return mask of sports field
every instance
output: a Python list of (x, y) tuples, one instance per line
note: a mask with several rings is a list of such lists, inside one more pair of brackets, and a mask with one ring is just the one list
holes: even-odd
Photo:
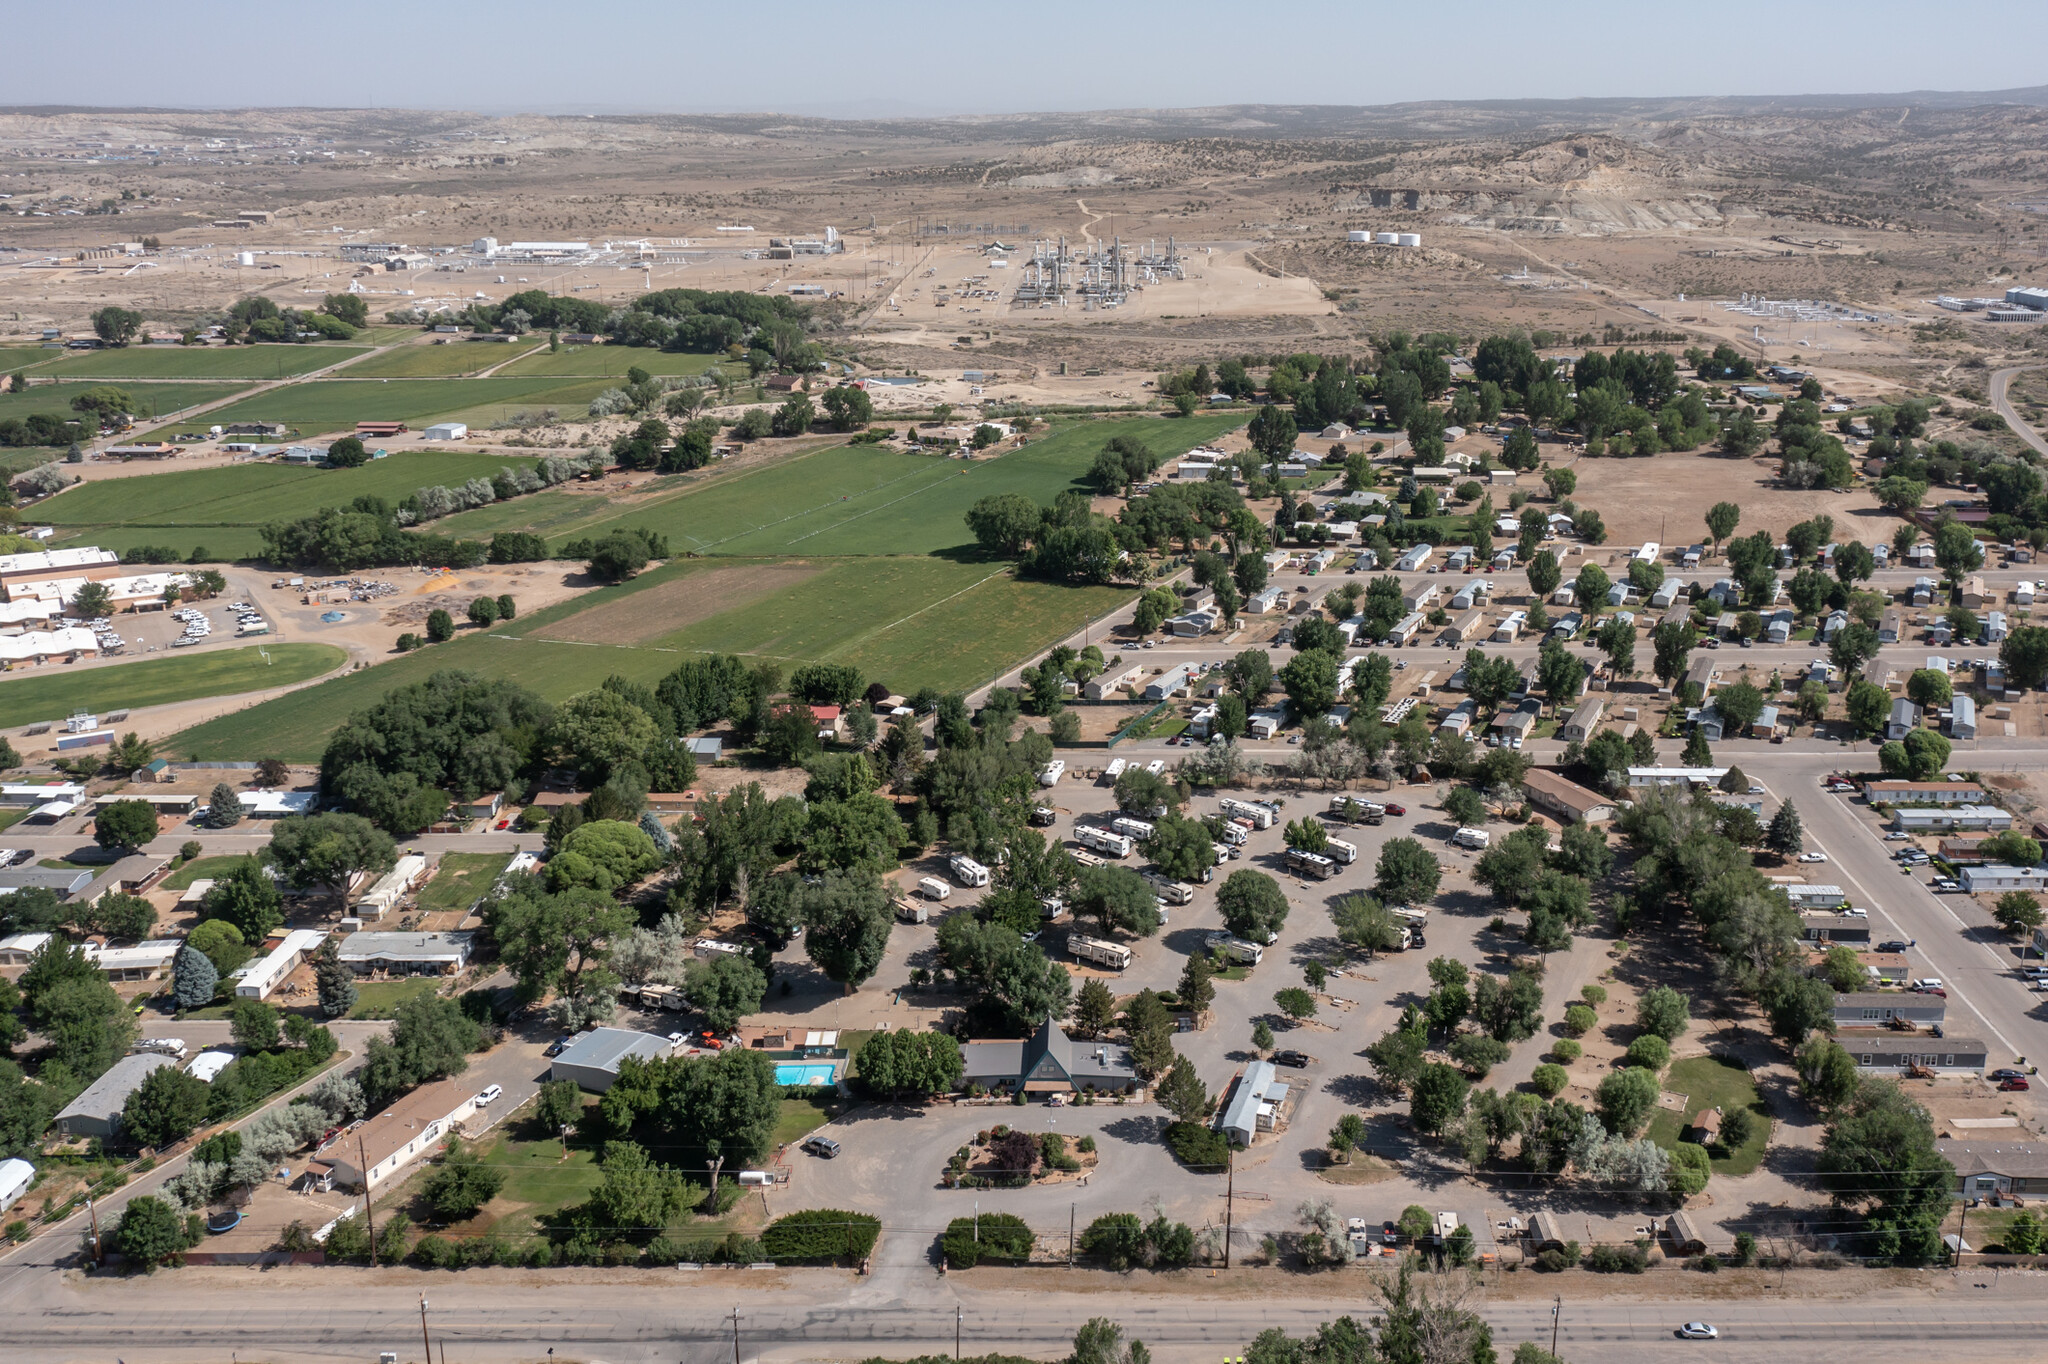
[(37, 384), (24, 392), (0, 394), (0, 417), (24, 418), (38, 411), (68, 417), (75, 415), (70, 405), (73, 396), (106, 382), (127, 392), (140, 410), (134, 416), (168, 418), (183, 409), (228, 398), (248, 387), (246, 383), (169, 383), (96, 381)]
[[(605, 377), (623, 378), (629, 368), (639, 367), (656, 376), (700, 375), (724, 357), (708, 354), (669, 352), (629, 346), (596, 345), (592, 346), (564, 346), (558, 351), (542, 350), (519, 359), (504, 372), (511, 375)], [(735, 367), (728, 363), (725, 372), (735, 373)]]
[(462, 376), (507, 363), (531, 351), (536, 343), (530, 340), (507, 343), (470, 342), (458, 339), (444, 345), (425, 341), (380, 352), (347, 367), (339, 376), (347, 378)]
[(1104, 443), (1118, 435), (1134, 436), (1166, 456), (1176, 454), (1243, 423), (1240, 415), (1214, 415), (1184, 420), (1134, 419), (1066, 424), (1023, 448), (994, 459), (966, 461), (908, 454), (869, 446), (830, 448), (732, 473), (674, 478), (673, 490), (622, 502), (554, 491), (457, 515), (436, 524), (441, 533), (481, 538), (500, 530), (528, 530), (557, 539), (602, 533), (618, 526), (643, 526), (663, 532), (677, 550), (737, 556), (930, 554), (974, 544), (963, 516), (981, 497), (1016, 491), (1044, 504), (1079, 481)]
[[(731, 651), (793, 665), (810, 661), (845, 662), (899, 690), (972, 688), (1129, 598), (1128, 588), (1071, 588), (1014, 580), (1005, 566), (909, 556), (822, 562), (812, 575), (782, 561), (685, 560), (485, 632), (465, 627), (453, 643), (418, 650), (372, 669), (356, 671), (186, 731), (169, 741), (168, 751), (204, 760), (273, 753), (295, 761), (315, 761), (340, 720), (394, 689), (449, 667), (512, 679), (556, 701), (590, 688), (611, 672), (651, 684), (699, 650)], [(758, 570), (766, 586), (707, 576), (734, 570)], [(717, 596), (707, 614), (707, 585)]]
[(214, 347), (140, 346), (67, 354), (62, 358), (34, 367), (36, 377), (51, 375), (105, 379), (122, 377), (145, 378), (213, 378), (270, 379), (306, 373), (367, 353), (365, 348), (344, 343), (309, 343)]
[(80, 668), (53, 665), (0, 677), (0, 726), (8, 727), (59, 719), (79, 709), (101, 712), (262, 690), (304, 681), (340, 666), (346, 659), (345, 651), (329, 644), (277, 643)]
[(290, 423), (308, 433), (351, 430), (358, 421), (383, 420), (415, 422), (479, 415), (495, 416), (507, 410), (544, 408), (579, 409), (609, 384), (603, 379), (513, 378), (499, 376), (486, 379), (461, 379), (319, 380), (272, 389), (210, 415), (215, 423), (266, 421)]

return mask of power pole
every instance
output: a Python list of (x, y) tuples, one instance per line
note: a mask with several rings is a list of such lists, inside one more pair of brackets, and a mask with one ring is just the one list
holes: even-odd
[(1224, 1244), (1224, 1269), (1231, 1268), (1231, 1245), (1234, 1204), (1234, 1160), (1227, 1160), (1226, 1229)]
[(740, 1364), (740, 1341), (737, 1305), (732, 1310), (734, 1364)]
[(1077, 1204), (1070, 1204), (1070, 1230), (1068, 1267), (1073, 1269), (1075, 1258), (1075, 1227), (1077, 1211)]
[(376, 1241), (370, 1191), (369, 1173), (364, 1144), (358, 1129), (359, 1166), (363, 1181), (363, 1201), (365, 1221), (369, 1239), (370, 1256), (374, 1268), (377, 1264)]
[(961, 1344), (962, 1322), (964, 1311), (960, 1306), (956, 1305), (956, 1345), (955, 1354), (956, 1364), (961, 1356)]
[(1551, 1352), (1554, 1360), (1556, 1353), (1560, 1313), (1561, 1309), (1561, 1296), (1555, 1296), (1553, 1308), (1553, 1336)]
[(423, 1346), (425, 1352), (424, 1364), (433, 1364), (431, 1343), (428, 1336), (427, 1317), (428, 1300), (422, 1294), (420, 1298), (420, 1311), (422, 1328)]
[(95, 1264), (104, 1266), (104, 1250), (97, 1220), (96, 1201), (89, 1197), (87, 1201), (91, 1227)]

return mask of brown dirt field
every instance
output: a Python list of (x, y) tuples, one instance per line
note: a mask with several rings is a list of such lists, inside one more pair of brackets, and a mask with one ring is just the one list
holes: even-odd
[(798, 583), (820, 571), (814, 564), (798, 563), (722, 568), (683, 577), (608, 604), (583, 611), (540, 633), (539, 638), (606, 644), (633, 644), (664, 635)]
[(1900, 519), (1879, 509), (1869, 491), (1788, 490), (1775, 485), (1776, 458), (1745, 460), (1712, 454), (1673, 454), (1645, 458), (1580, 458), (1571, 465), (1580, 479), (1573, 500), (1600, 511), (1608, 526), (1608, 547), (1621, 549), (1654, 540), (1669, 545), (1701, 543), (1708, 539), (1703, 514), (1715, 502), (1732, 501), (1743, 509), (1737, 536), (1768, 528), (1778, 538), (1794, 524), (1824, 512), (1834, 518), (1836, 540), (1858, 539), (1869, 545), (1889, 540)]

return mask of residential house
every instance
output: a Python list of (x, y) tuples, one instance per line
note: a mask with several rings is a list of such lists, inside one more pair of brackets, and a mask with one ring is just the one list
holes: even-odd
[(1916, 1065), (1940, 1072), (1964, 1073), (1981, 1071), (1988, 1065), (1988, 1050), (1984, 1042), (1974, 1037), (1935, 1038), (1924, 1034), (1879, 1032), (1839, 1035), (1837, 1040), (1854, 1058), (1860, 1068), (1875, 1070), (1903, 1070)]
[(1882, 612), (1878, 636), (1881, 643), (1899, 643), (1904, 626), (1904, 616), (1902, 611), (1895, 609), (1889, 609)]
[(127, 947), (102, 947), (88, 941), (84, 948), (87, 958), (111, 981), (154, 981), (164, 977), (182, 945), (182, 939), (158, 939), (143, 941)]
[(1967, 610), (1980, 611), (1995, 603), (1996, 597), (1987, 593), (1984, 578), (1980, 575), (1971, 575), (1965, 579), (1962, 588), (1962, 604)]
[(416, 933), (357, 932), (340, 940), (339, 959), (359, 976), (381, 972), (391, 975), (456, 974), (468, 963), (475, 934), (470, 932)]
[(1140, 1087), (1126, 1047), (1102, 1042), (1076, 1042), (1049, 1018), (1026, 1040), (971, 1041), (963, 1045), (964, 1082), (1025, 1093), (1128, 1092)]
[(1870, 922), (1866, 914), (1821, 912), (1805, 912), (1801, 915), (1802, 937), (1808, 941), (1830, 944), (1838, 943), (1851, 946), (1867, 945), (1871, 939)]
[(334, 1142), (326, 1155), (310, 1163), (309, 1169), (332, 1177), (335, 1183), (368, 1193), (417, 1160), (439, 1148), (448, 1136), (458, 1134), (463, 1123), (476, 1112), (474, 1084), (459, 1077), (423, 1084), (355, 1130), (348, 1140)]
[(1791, 884), (1784, 887), (1788, 900), (1795, 909), (1832, 909), (1847, 904), (1847, 897), (1841, 886), (1829, 884), (1808, 885), (1804, 884)]
[(1532, 767), (1524, 773), (1523, 789), (1528, 801), (1565, 822), (1599, 823), (1612, 818), (1615, 812), (1613, 799), (1569, 780), (1550, 770)]
[(1895, 805), (1960, 805), (1980, 803), (1986, 799), (1986, 790), (1976, 782), (1953, 780), (1922, 782), (1895, 780), (1867, 781), (1863, 787), (1863, 796), (1872, 803), (1887, 803)]
[(1909, 833), (1954, 830), (1980, 830), (1999, 831), (2013, 827), (2013, 818), (2010, 812), (1986, 804), (1942, 807), (1908, 807), (1895, 810), (1892, 823), (1895, 829)]
[(1724, 767), (1647, 766), (1627, 768), (1628, 785), (1632, 788), (1678, 785), (1716, 786), (1728, 769)]
[(118, 1135), (126, 1102), (149, 1074), (163, 1066), (177, 1064), (174, 1057), (160, 1053), (139, 1053), (123, 1057), (105, 1072), (55, 1116), (53, 1124), (58, 1134), (67, 1139), (94, 1138), (110, 1140)]
[(1964, 891), (1971, 894), (2027, 891), (2039, 896), (2048, 892), (2048, 871), (2040, 867), (2021, 868), (2000, 863), (1960, 868), (1958, 877)]
[(1965, 1198), (1987, 1198), (2011, 1196), (2048, 1196), (2048, 1143), (2007, 1139), (1991, 1141), (1938, 1138), (1935, 1142), (1937, 1153), (1955, 1168), (1955, 1196)]
[(21, 932), (0, 939), (0, 966), (16, 966), (25, 965), (55, 936), (49, 932)]
[(1957, 740), (1974, 740), (1977, 736), (1977, 714), (1974, 699), (1967, 695), (1959, 694), (1952, 697), (1950, 714), (1949, 729), (1951, 737)]
[(1580, 703), (1560, 729), (1558, 737), (1563, 741), (1585, 743), (1598, 731), (1604, 715), (1605, 699), (1599, 696), (1591, 696)]
[(1281, 1111), (1289, 1093), (1289, 1085), (1279, 1079), (1276, 1068), (1271, 1062), (1253, 1061), (1248, 1064), (1237, 1078), (1227, 1101), (1220, 1110), (1213, 1126), (1236, 1146), (1249, 1148), (1259, 1131), (1274, 1131), (1279, 1127)]
[(1918, 1028), (1943, 1025), (1946, 1014), (1946, 1000), (1938, 995), (1897, 991), (1873, 991), (1852, 993), (1835, 993), (1833, 1003), (1834, 1026), (1840, 1029), (1886, 1028), (1897, 1018)]
[(1893, 701), (1885, 731), (1885, 739), (1893, 741), (1902, 740), (1919, 726), (1920, 707), (1909, 699), (1901, 697)]
[(581, 1034), (551, 1061), (550, 1080), (572, 1080), (585, 1090), (600, 1094), (606, 1092), (618, 1078), (622, 1063), (630, 1056), (649, 1062), (672, 1055), (675, 1046), (666, 1037), (627, 1029), (601, 1027)]

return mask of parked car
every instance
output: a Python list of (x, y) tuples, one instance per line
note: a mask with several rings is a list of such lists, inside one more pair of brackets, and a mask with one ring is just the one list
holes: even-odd
[(476, 1096), (476, 1104), (480, 1107), (488, 1106), (503, 1095), (503, 1086), (496, 1084), (492, 1084), (487, 1087)]
[(1988, 1078), (1996, 1080), (2023, 1079), (2027, 1077), (2027, 1073), (2019, 1069), (2007, 1067), (1997, 1069), (1991, 1072)]
[(1805, 852), (1798, 856), (1797, 861), (1801, 863), (1826, 863), (1828, 859), (1827, 854), (1820, 852)]
[(1997, 1088), (2002, 1091), (2029, 1091), (2030, 1083), (2026, 1076), (2011, 1076), (2000, 1081)]
[(1311, 1058), (1299, 1050), (1288, 1049), (1275, 1052), (1271, 1058), (1274, 1065), (1292, 1068), (1304, 1068), (1310, 1064)]
[(820, 1135), (815, 1135), (802, 1142), (800, 1149), (810, 1154), (827, 1159), (835, 1158), (840, 1154), (841, 1148), (838, 1142), (832, 1138)]
[(1408, 813), (1404, 805), (1396, 803), (1388, 803), (1385, 808), (1385, 814), (1395, 816), (1404, 816)]
[(1892, 842), (1905, 841), (1910, 838), (1910, 834), (1902, 830), (1892, 830), (1883, 835), (1883, 841)]
[(560, 1056), (568, 1047), (571, 1040), (569, 1034), (565, 1033), (548, 1044), (548, 1049), (540, 1054), (543, 1056)]
[(1914, 945), (1914, 940), (1898, 940), (1887, 940), (1877, 945), (1875, 950), (1881, 953), (1903, 953)]

